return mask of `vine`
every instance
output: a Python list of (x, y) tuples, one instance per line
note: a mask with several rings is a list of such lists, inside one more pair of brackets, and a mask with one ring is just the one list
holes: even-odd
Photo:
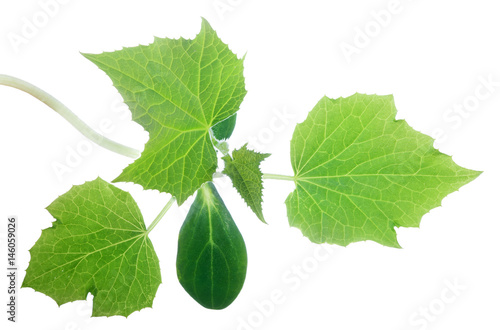
[[(94, 131), (58, 100), (34, 85), (14, 77), (0, 74), (0, 84), (20, 89), (48, 105), (91, 141), (111, 151), (135, 159), (113, 182), (131, 182), (139, 184), (145, 189), (154, 189), (172, 196), (148, 228), (136, 203), (130, 194), (99, 178), (71, 188), (46, 208), (56, 220), (50, 228), (46, 229), (30, 251), (31, 259), (23, 284), (51, 297), (60, 305), (72, 301), (85, 299), (88, 293), (94, 295), (93, 316), (127, 315), (146, 307), (151, 307), (161, 280), (159, 262), (149, 235), (176, 201), (180, 206), (190, 195), (197, 194), (180, 231), (176, 265), (179, 282), (196, 301), (206, 308), (221, 309), (230, 305), (238, 296), (246, 278), (247, 254), (244, 239), (230, 213), (211, 181), (226, 174), (230, 178), (235, 188), (259, 220), (265, 223), (263, 204), (263, 179), (293, 181), (295, 188), (285, 201), (290, 225), (297, 228), (314, 243), (327, 243), (345, 246), (358, 241), (371, 240), (386, 246), (400, 248), (394, 227), (418, 227), (422, 216), (440, 203), (445, 196), (476, 178), (481, 173), (460, 167), (450, 157), (434, 149), (432, 138), (414, 130), (403, 120), (395, 120), (396, 110), (392, 96), (356, 94), (346, 98), (322, 98), (304, 121), (296, 126), (290, 145), (290, 159), (294, 174), (262, 174), (259, 164), (272, 155), (249, 150), (246, 145), (231, 151), (228, 142), (235, 127), (237, 112), (246, 94), (243, 63), (219, 38), (207, 21), (203, 20), (200, 33), (193, 40), (156, 38), (154, 43), (101, 54), (82, 54), (107, 74), (131, 111), (133, 120), (149, 132), (150, 138), (142, 152), (113, 141)], [(218, 156), (224, 161), (224, 170), (217, 172)]]

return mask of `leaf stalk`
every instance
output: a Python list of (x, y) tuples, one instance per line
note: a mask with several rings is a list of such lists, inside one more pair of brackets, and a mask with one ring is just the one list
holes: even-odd
[(169, 210), (176, 200), (176, 198), (172, 196), (170, 199), (161, 211), (147, 229), (146, 231), (146, 235), (148, 235), (156, 226), (164, 216), (168, 210)]
[(296, 181), (296, 178), (293, 176), (284, 175), (276, 174), (268, 174), (264, 173), (262, 177), (264, 179), (282, 180), (289, 181)]

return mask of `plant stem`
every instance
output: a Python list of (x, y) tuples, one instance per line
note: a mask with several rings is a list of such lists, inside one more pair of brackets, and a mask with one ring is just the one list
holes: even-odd
[[(264, 179), (284, 180), (285, 181), (294, 181), (296, 180), (294, 176), (283, 175), (277, 174), (268, 174), (264, 173), (262, 177)], [(221, 172), (215, 172), (213, 176), (213, 178), (221, 178), (225, 176), (227, 176)]]
[(146, 235), (148, 235), (155, 227), (174, 203), (176, 199), (172, 196), (170, 199), (161, 211), (147, 229), (146, 231)]
[(227, 176), (221, 172), (216, 172), (213, 174), (213, 178), (221, 178)]
[(212, 143), (216, 149), (217, 148), (224, 156), (227, 156), (229, 153), (229, 147), (227, 142), (223, 141), (218, 141), (213, 134), (213, 132), (210, 128), (210, 136)]
[(295, 181), (295, 177), (293, 176), (284, 175), (276, 174), (263, 174), (262, 178), (265, 179), (283, 180), (288, 181)]
[(107, 138), (93, 130), (91, 127), (86, 124), (67, 107), (48, 93), (33, 85), (21, 79), (6, 75), (0, 75), (0, 84), (18, 89), (31, 95), (44, 103), (51, 108), (65, 119), (82, 134), (89, 139), (102, 147), (119, 154), (132, 158), (136, 158), (140, 156), (140, 152), (137, 150), (123, 145)]

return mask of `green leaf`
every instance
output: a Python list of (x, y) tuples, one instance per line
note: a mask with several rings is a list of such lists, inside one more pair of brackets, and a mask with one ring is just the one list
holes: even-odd
[(212, 127), (212, 130), (215, 138), (220, 141), (229, 139), (233, 132), (236, 124), (237, 114), (234, 114), (225, 120), (219, 123)]
[(262, 193), (263, 189), (262, 178), (262, 173), (260, 169), (260, 163), (266, 158), (270, 156), (270, 154), (263, 154), (248, 149), (246, 144), (238, 150), (233, 150), (232, 157), (228, 155), (221, 158), (225, 161), (225, 170), (222, 172), (230, 177), (234, 186), (248, 205), (262, 222), (265, 222), (262, 210)]
[(42, 231), (42, 235), (30, 251), (31, 259), (22, 287), (30, 287), (51, 297), (60, 305), (73, 301), (86, 299), (88, 293), (94, 295), (92, 316), (129, 315), (133, 312), (151, 306), (161, 280), (159, 261), (147, 233), (141, 213), (131, 195), (98, 178), (95, 180), (73, 188), (55, 200), (47, 209), (56, 220), (51, 227)]
[(184, 288), (198, 303), (207, 308), (214, 309), (223, 309), (230, 305), (238, 295), (241, 290), (245, 280), (247, 264), (247, 256), (245, 243), (236, 225), (213, 184), (209, 182), (201, 187), (188, 213), (179, 235), (177, 261), (177, 272), (179, 281)]
[(125, 181), (140, 184), (146, 189), (154, 189), (172, 194), (180, 205), (205, 182), (211, 180), (217, 166), (217, 157), (211, 141), (210, 132), (211, 127), (236, 113), (246, 93), (243, 74), (243, 60), (238, 58), (218, 37), (207, 21), (203, 20), (200, 33), (192, 40), (180, 39), (176, 40), (155, 38), (154, 44), (123, 49), (118, 51), (96, 55), (86, 54), (83, 55), (107, 73), (131, 110), (133, 120), (142, 125), (150, 137), (140, 158), (128, 166), (113, 182)]
[(399, 247), (394, 227), (418, 227), (422, 216), (439, 205), (444, 197), (477, 177), (481, 173), (460, 167), (453, 162), (451, 157), (441, 153), (433, 148), (433, 139), (412, 129), (404, 120), (395, 120), (396, 110), (392, 96), (381, 96), (356, 94), (347, 98), (331, 99), (324, 97), (314, 108), (303, 123), (297, 125), (291, 143), (291, 161), (295, 176), (296, 189), (288, 196), (286, 203), (290, 225), (299, 228), (312, 242), (319, 243), (327, 242), (345, 246), (356, 241), (370, 240), (392, 247)]

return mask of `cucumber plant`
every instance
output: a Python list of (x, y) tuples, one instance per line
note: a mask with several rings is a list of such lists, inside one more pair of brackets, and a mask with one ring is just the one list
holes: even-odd
[[(355, 94), (346, 98), (321, 98), (303, 122), (297, 125), (290, 143), (290, 159), (294, 174), (262, 174), (259, 164), (271, 155), (249, 150), (246, 145), (230, 152), (228, 142), (235, 127), (237, 112), (246, 94), (243, 63), (219, 38), (207, 21), (203, 19), (200, 33), (193, 40), (156, 38), (151, 45), (126, 48), (118, 51), (84, 56), (107, 74), (131, 111), (133, 119), (150, 134), (142, 153), (101, 136), (84, 123), (64, 105), (42, 90), (17, 78), (0, 75), (0, 84), (18, 88), (40, 99), (60, 114), (87, 137), (107, 149), (135, 159), (113, 182), (133, 182), (147, 189), (154, 189), (172, 196), (158, 216), (146, 227), (139, 208), (129, 193), (100, 178), (73, 187), (46, 208), (55, 219), (51, 228), (46, 228), (30, 251), (31, 259), (23, 284), (52, 298), (60, 305), (72, 301), (86, 299), (88, 293), (94, 295), (92, 316), (128, 315), (151, 305), (161, 281), (159, 261), (148, 235), (176, 201), (179, 206), (191, 195), (197, 194), (180, 231), (176, 266), (179, 282), (202, 307), (220, 309), (230, 306), (244, 285), (247, 265), (246, 247), (242, 236), (212, 181), (221, 174), (229, 176), (235, 188), (259, 220), (265, 223), (262, 201), (263, 179), (289, 180), (295, 183), (295, 189), (285, 201), (290, 225), (297, 228), (314, 243), (327, 243), (345, 246), (358, 241), (371, 240), (390, 247), (399, 247), (394, 227), (418, 227), (423, 215), (439, 205), (445, 196), (476, 178), (480, 172), (463, 168), (454, 163), (451, 157), (433, 149), (433, 139), (414, 130), (403, 120), (395, 120), (396, 110), (392, 96)], [(224, 161), (224, 170), (217, 172), (218, 157)]]

